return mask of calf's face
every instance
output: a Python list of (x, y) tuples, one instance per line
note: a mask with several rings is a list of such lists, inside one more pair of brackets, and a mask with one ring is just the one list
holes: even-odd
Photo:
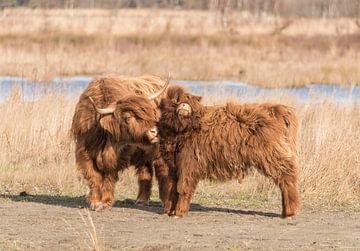
[(182, 87), (176, 86), (170, 86), (167, 93), (167, 98), (162, 99), (160, 106), (161, 114), (161, 118), (159, 122), (160, 129), (163, 130), (167, 128), (177, 132), (185, 131), (189, 129), (195, 129), (199, 126), (200, 114), (202, 106), (200, 102), (201, 101), (201, 97), (186, 92)]

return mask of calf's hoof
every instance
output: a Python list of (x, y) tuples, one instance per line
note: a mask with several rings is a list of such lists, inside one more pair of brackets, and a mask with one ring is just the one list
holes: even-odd
[(175, 211), (173, 215), (174, 218), (177, 219), (181, 218), (187, 213)]
[(137, 199), (134, 203), (135, 205), (140, 206), (149, 206), (149, 200), (144, 201), (144, 200)]
[(295, 214), (284, 214), (283, 212), (282, 217), (282, 218), (288, 220), (292, 220), (295, 216)]
[(175, 214), (174, 210), (166, 209), (164, 209), (163, 212), (164, 216), (165, 215), (171, 216)]
[(103, 209), (103, 203), (101, 202), (91, 202), (89, 208), (91, 209), (89, 210), (95, 211), (99, 211)]
[(91, 203), (90, 206), (90, 210), (98, 212), (106, 209), (111, 207), (112, 206), (107, 203), (99, 202), (95, 202), (97, 203)]

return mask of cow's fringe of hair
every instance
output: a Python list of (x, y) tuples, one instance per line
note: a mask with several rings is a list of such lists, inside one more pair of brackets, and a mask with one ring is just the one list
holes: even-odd
[[(129, 95), (148, 96), (161, 89), (161, 88), (166, 82), (158, 76), (148, 75), (137, 77), (102, 77), (94, 79), (80, 97), (75, 110), (72, 126), (70, 130), (72, 137), (76, 138), (90, 130), (97, 124), (96, 119), (97, 115), (93, 103), (89, 100), (89, 96), (93, 99), (96, 106), (102, 108), (116, 102), (125, 96)], [(154, 101), (154, 105), (158, 106), (160, 98), (166, 94), (164, 94)]]

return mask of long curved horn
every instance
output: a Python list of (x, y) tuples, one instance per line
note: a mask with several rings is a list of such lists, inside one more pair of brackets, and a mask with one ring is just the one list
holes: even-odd
[(107, 114), (111, 114), (115, 112), (116, 107), (116, 103), (110, 104), (108, 107), (104, 108), (98, 108), (95, 103), (93, 99), (89, 95), (89, 98), (91, 101), (96, 111), (100, 114), (106, 115)]
[(169, 86), (170, 82), (170, 74), (167, 78), (165, 85), (157, 92), (149, 96), (148, 95), (148, 99), (153, 100), (160, 96), (167, 88)]

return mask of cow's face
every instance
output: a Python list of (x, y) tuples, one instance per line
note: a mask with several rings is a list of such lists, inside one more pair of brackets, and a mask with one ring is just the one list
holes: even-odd
[(155, 143), (159, 141), (158, 136), (158, 131), (156, 124), (160, 116), (159, 115), (158, 109), (153, 100), (160, 96), (167, 88), (170, 82), (170, 78), (169, 77), (163, 87), (155, 93), (148, 96), (142, 96), (132, 95), (126, 96), (105, 108), (98, 108), (95, 103), (92, 97), (89, 98), (95, 110), (101, 117), (99, 121), (100, 126), (107, 132), (114, 136), (115, 140), (130, 143)]
[(169, 128), (178, 132), (184, 131), (190, 129), (195, 129), (199, 127), (200, 116), (202, 105), (200, 102), (202, 97), (196, 96), (186, 92), (183, 88), (177, 86), (173, 86), (168, 89), (167, 98), (162, 99), (160, 106), (161, 113), (162, 113), (159, 125), (163, 128), (160, 129)]
[(100, 119), (100, 126), (106, 131), (114, 136), (119, 141), (130, 143), (154, 143), (158, 142), (158, 131), (156, 126), (159, 116), (158, 110), (154, 103), (145, 97), (141, 97), (133, 95), (133, 96), (126, 97), (118, 101), (114, 107), (112, 107), (113, 111), (112, 113), (104, 115)]

